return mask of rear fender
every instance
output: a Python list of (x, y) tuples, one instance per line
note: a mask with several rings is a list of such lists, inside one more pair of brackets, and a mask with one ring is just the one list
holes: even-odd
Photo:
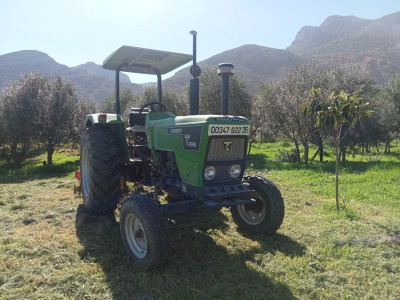
[(129, 162), (128, 146), (126, 136), (125, 125), (121, 115), (117, 114), (97, 113), (99, 114), (93, 114), (87, 115), (85, 119), (85, 123), (86, 127), (93, 126), (105, 126), (111, 129), (114, 133), (116, 137), (117, 146), (120, 152), (120, 156), (122, 161), (128, 164)]

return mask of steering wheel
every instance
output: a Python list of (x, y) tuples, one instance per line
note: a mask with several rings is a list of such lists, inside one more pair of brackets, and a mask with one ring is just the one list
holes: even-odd
[[(140, 108), (139, 113), (140, 114), (142, 114), (143, 110), (147, 107), (150, 106), (152, 112), (156, 112), (157, 111), (162, 112), (166, 111), (166, 107), (162, 102), (154, 101), (153, 101), (151, 102), (146, 103)], [(155, 109), (158, 108), (160, 109)]]

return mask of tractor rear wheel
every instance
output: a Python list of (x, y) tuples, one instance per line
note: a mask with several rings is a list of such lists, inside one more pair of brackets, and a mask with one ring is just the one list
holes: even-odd
[(121, 208), (120, 215), (120, 230), (123, 243), (130, 256), (135, 264), (145, 269), (151, 269), (161, 267), (165, 265), (167, 261), (169, 253), (169, 240), (166, 221), (162, 215), (155, 199), (145, 195), (139, 194), (134, 194), (124, 201)]
[(243, 182), (249, 189), (254, 190), (252, 199), (256, 201), (252, 204), (243, 204), (231, 207), (231, 213), (234, 221), (239, 228), (247, 229), (257, 233), (272, 235), (277, 231), (282, 223), (284, 216), (284, 202), (279, 190), (273, 182), (261, 176), (246, 176), (243, 178)]
[(121, 192), (120, 189), (120, 164), (119, 151), (116, 144), (116, 139), (111, 129), (100, 125), (95, 125), (86, 128), (82, 136), (80, 152), (81, 189), (83, 201), (87, 212), (91, 214), (109, 214), (113, 213), (120, 199)]

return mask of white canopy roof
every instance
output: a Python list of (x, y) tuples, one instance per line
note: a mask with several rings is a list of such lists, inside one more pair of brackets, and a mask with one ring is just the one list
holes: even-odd
[(161, 74), (165, 74), (191, 61), (192, 59), (192, 55), (157, 50), (147, 49), (129, 46), (122, 46), (108, 57), (103, 63), (103, 68), (110, 70), (116, 70), (119, 68), (120, 71), (156, 75), (158, 70)]

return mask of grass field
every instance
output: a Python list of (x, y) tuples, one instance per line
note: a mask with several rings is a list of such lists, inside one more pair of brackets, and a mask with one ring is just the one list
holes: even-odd
[(118, 218), (96, 217), (85, 215), (80, 198), (73, 194), (74, 172), (78, 168), (79, 158), (73, 149), (58, 151), (54, 157), (55, 165), (42, 166), (46, 154), (36, 151), (20, 170), (9, 170), (0, 159), (0, 299), (400, 299), (400, 146), (393, 148), (390, 155), (369, 154), (352, 157), (342, 166), (340, 179), (341, 211), (335, 209), (334, 158), (327, 156), (327, 163), (312, 162), (308, 165), (276, 161), (279, 149), (287, 149), (286, 144), (254, 144), (249, 162), (250, 172), (263, 174), (278, 185), (285, 200), (286, 214), (281, 228), (274, 237), (260, 236), (237, 230), (227, 208), (215, 213), (198, 212), (170, 219), (168, 223), (171, 240), (171, 254), (169, 263), (163, 270), (145, 272), (132, 265), (122, 245), (119, 233)]

